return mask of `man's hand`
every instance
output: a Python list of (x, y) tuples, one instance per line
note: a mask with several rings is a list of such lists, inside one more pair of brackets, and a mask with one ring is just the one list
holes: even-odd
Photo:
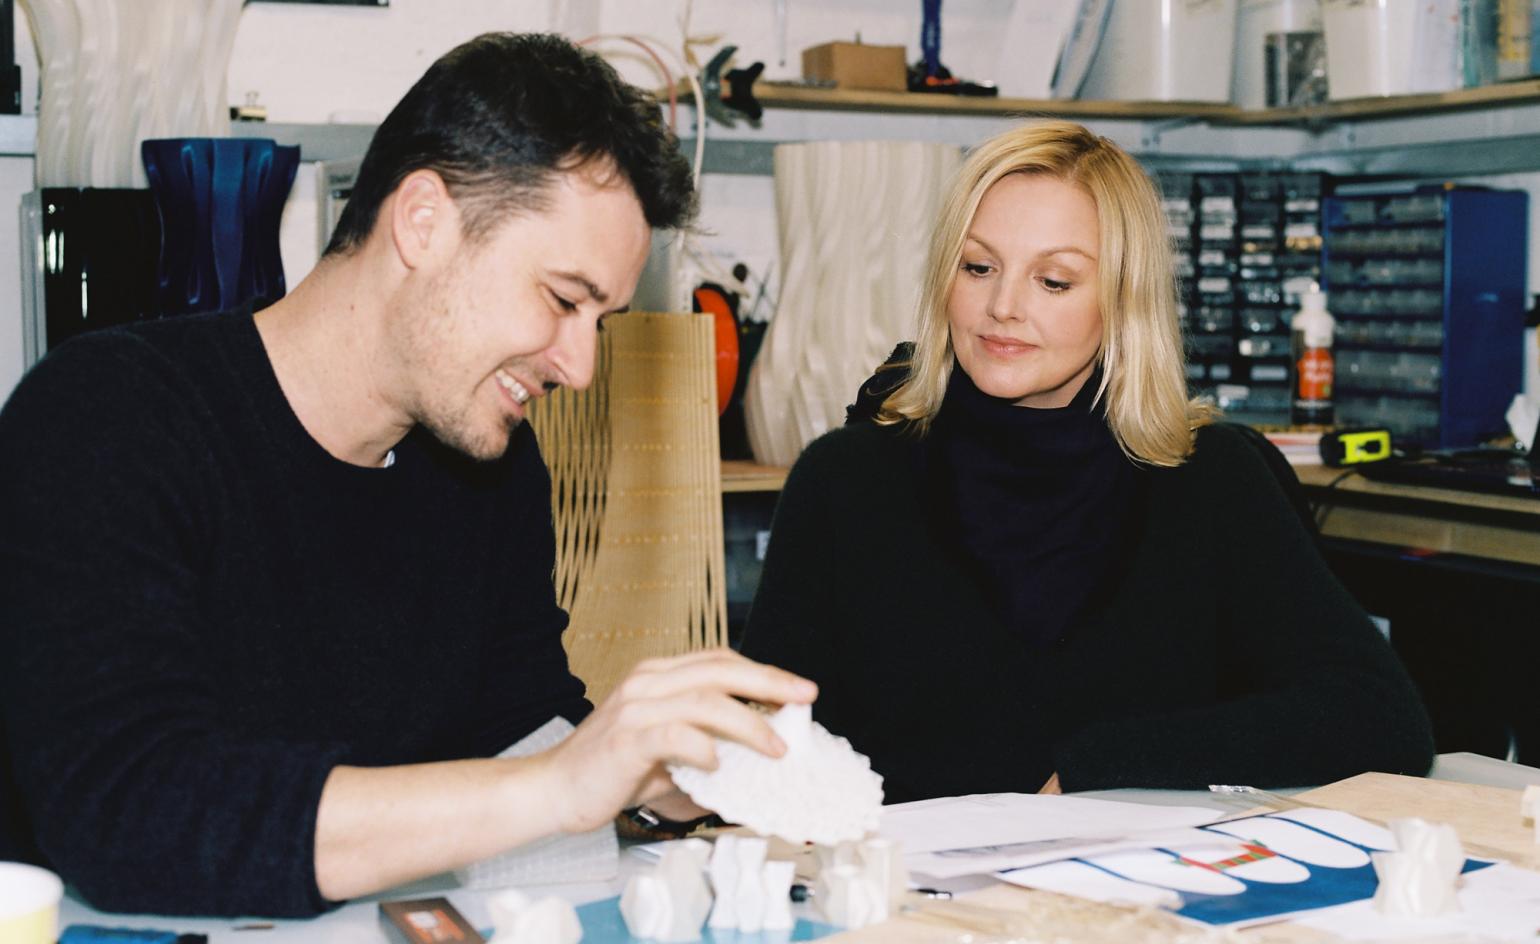
[(715, 738), (736, 741), (772, 757), (780, 757), (786, 748), (762, 715), (738, 699), (777, 705), (812, 702), (817, 693), (815, 684), (778, 668), (756, 663), (725, 648), (642, 662), (567, 739), (542, 757), (555, 784), (552, 812), (561, 831), (572, 833), (591, 830), (612, 819), (620, 809), (665, 795), (675, 789), (663, 765), (675, 762), (709, 770), (716, 768)]

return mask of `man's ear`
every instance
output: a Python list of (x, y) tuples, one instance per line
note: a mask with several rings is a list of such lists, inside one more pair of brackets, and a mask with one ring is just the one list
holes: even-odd
[(389, 224), (394, 247), (402, 264), (409, 269), (415, 269), (433, 257), (453, 250), (459, 234), (459, 214), (442, 178), (434, 170), (418, 169), (407, 175), (396, 188), (390, 200)]

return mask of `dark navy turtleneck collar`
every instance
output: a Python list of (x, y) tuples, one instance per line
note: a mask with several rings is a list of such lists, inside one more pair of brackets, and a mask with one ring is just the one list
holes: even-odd
[(954, 366), (944, 401), (932, 425), (929, 449), (957, 540), (985, 577), (984, 581), (1005, 623), (1031, 645), (1047, 645), (1063, 637), (1088, 611), (1096, 591), (1115, 569), (1128, 542), (1128, 527), (1142, 476), (1118, 445), (1095, 398), (1101, 375), (1094, 371), (1066, 407), (1028, 408), (981, 392), (958, 363)]

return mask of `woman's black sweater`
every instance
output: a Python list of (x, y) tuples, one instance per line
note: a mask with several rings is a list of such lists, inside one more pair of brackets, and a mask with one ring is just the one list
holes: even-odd
[(815, 717), (871, 758), (890, 802), (972, 793), (1037, 791), (1056, 771), (1065, 791), (1120, 787), (1199, 788), (1214, 782), (1282, 786), (1327, 782), (1368, 770), (1421, 774), (1430, 766), (1433, 747), (1429, 721), (1410, 680), (1386, 641), (1325, 565), (1310, 534), (1257, 449), (1232, 427), (1202, 428), (1195, 452), (1182, 467), (1144, 471), (1145, 496), (1127, 530), (1128, 550), (1116, 576), (1061, 638), (1044, 645), (1005, 625), (984, 577), (954, 540), (926, 520), (940, 497), (919, 453), (926, 442), (901, 428), (857, 422), (812, 442), (793, 468), (779, 502), (762, 581), (748, 620), (744, 653), (806, 675), (820, 684)]

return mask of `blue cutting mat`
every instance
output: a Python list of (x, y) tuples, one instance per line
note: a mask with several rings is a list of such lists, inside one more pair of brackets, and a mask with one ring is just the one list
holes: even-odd
[[(619, 906), (619, 897), (579, 906), (577, 912), (584, 932), (583, 944), (644, 944), (645, 939), (634, 938), (628, 933)], [(701, 940), (704, 944), (784, 944), (788, 942), (812, 941), (839, 933), (840, 928), (799, 918), (792, 930), (745, 933), (734, 931), (714, 931), (708, 927), (703, 929)]]

